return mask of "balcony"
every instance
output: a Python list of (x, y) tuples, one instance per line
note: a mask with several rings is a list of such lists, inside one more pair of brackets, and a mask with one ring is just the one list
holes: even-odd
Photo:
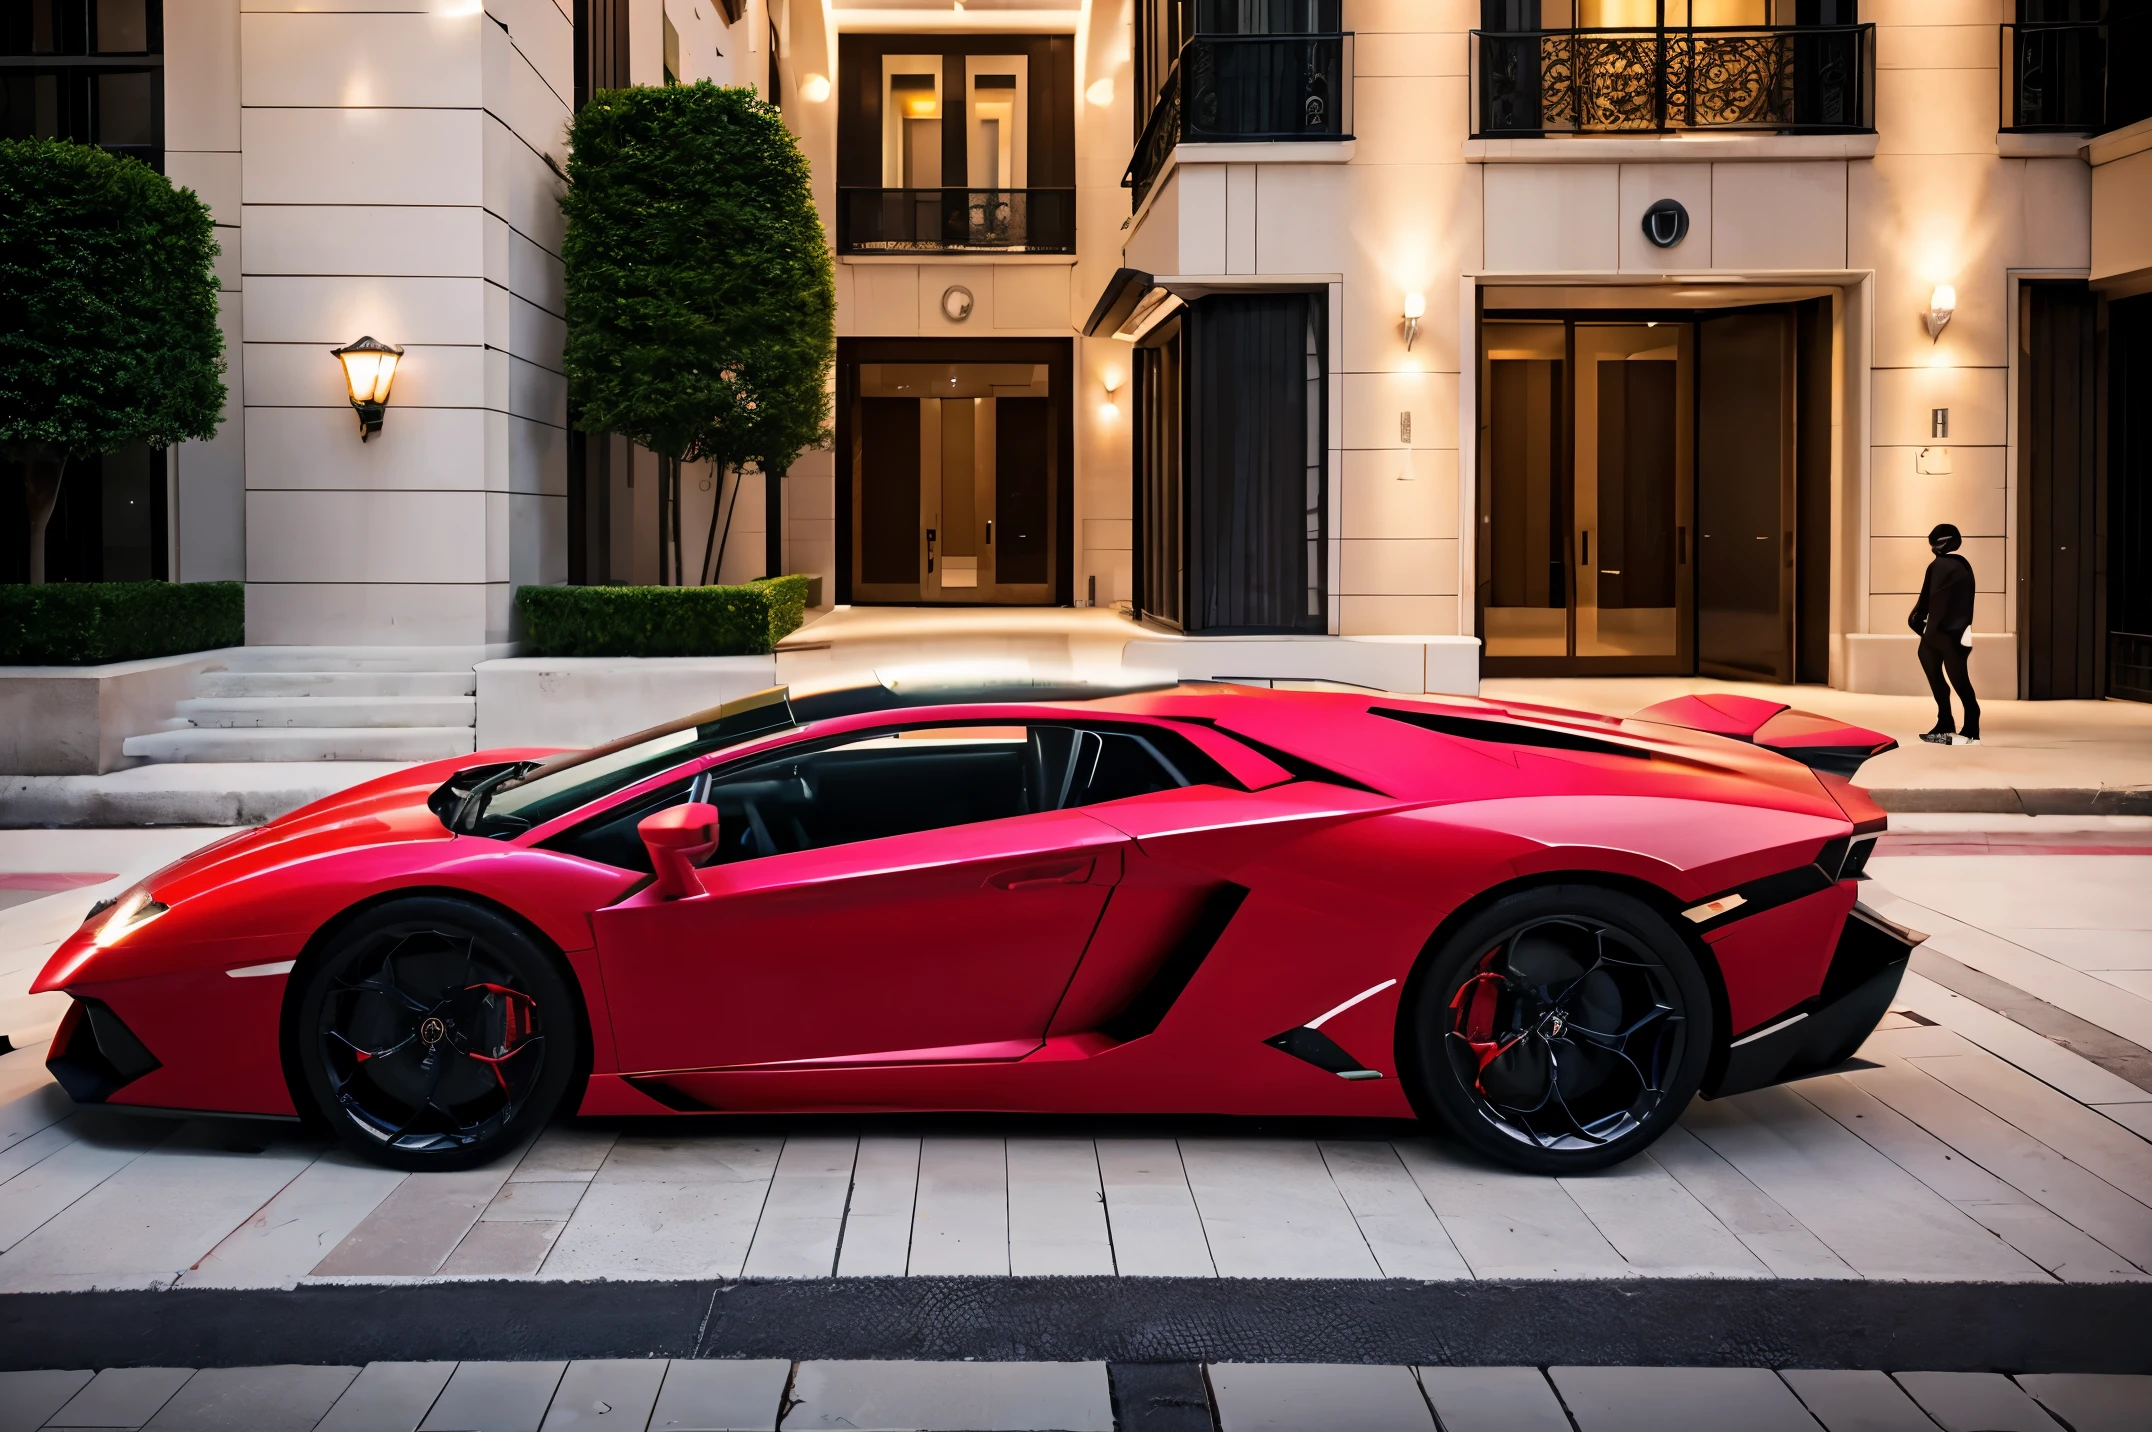
[(2009, 22), (2000, 26), (2001, 130), (2007, 133), (2100, 133), (2152, 116), (2152, 82), (2147, 81), (2141, 60), (2152, 48), (2152, 15), (2133, 15), (2098, 21)]
[(1552, 134), (1634, 134), (1692, 130), (1761, 131), (1798, 134), (1859, 132), (1873, 129), (1874, 26), (1860, 25), (1472, 31), (1473, 138), (1541, 137)]
[(1352, 33), (1334, 32), (1326, 34), (1262, 35), (1200, 35), (1188, 40), (1160, 91), (1122, 182), (1139, 208), (1177, 145), (1184, 143), (1230, 143), (1335, 141), (1352, 138)]
[(974, 254), (987, 253), (1070, 254), (1075, 253), (1075, 192), (1074, 188), (980, 189), (954, 188), (898, 189), (839, 187), (836, 244), (841, 254)]

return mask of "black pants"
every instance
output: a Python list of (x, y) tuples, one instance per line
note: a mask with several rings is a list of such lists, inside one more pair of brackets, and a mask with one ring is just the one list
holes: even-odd
[(1978, 739), (1980, 728), (1980, 711), (1968, 673), (1969, 647), (1941, 632), (1931, 631), (1922, 636), (1918, 649), (1919, 659), (1925, 672), (1938, 708), (1937, 730), (1948, 733), (1956, 731), (1949, 696), (1950, 688), (1955, 688), (1964, 709), (1963, 735)]

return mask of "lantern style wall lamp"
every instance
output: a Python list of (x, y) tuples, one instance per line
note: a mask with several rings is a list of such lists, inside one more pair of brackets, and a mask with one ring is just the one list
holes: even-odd
[(1955, 315), (1956, 297), (1953, 285), (1941, 284), (1933, 288), (1928, 309), (1923, 314), (1924, 323), (1933, 343)]
[(1403, 319), (1406, 351), (1410, 351), (1413, 345), (1420, 319), (1424, 316), (1425, 308), (1424, 293), (1412, 292), (1404, 296)]
[(401, 347), (382, 343), (371, 336), (364, 336), (331, 352), (343, 365), (351, 405), (359, 415), (362, 443), (381, 430), (397, 364), (404, 351)]

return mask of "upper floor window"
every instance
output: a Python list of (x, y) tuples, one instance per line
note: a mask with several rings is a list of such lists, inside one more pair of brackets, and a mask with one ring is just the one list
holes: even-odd
[(1718, 129), (1843, 133), (1871, 129), (1874, 61), (1873, 26), (1857, 24), (1853, 0), (1482, 0), (1481, 28), (1472, 37), (1475, 136), (1500, 137)]
[(899, 36), (852, 34), (839, 37), (838, 247), (844, 253), (1009, 251), (1066, 253), (1074, 250), (1074, 151), (1073, 40), (1066, 36), (990, 35)]
[(2145, 70), (2152, 58), (2152, 0), (2016, 0), (2014, 21), (2002, 25), (2000, 126), (2004, 131), (2093, 133), (2118, 128), (2152, 116), (2152, 79)]
[(10, 0), (0, 7), (0, 86), (4, 86), (4, 138), (46, 137), (94, 143), (163, 169), (162, 17), (160, 0)]
[(1342, 31), (1339, 0), (1138, 0), (1136, 59), (1138, 138), (1124, 182), (1139, 207), (1175, 147), (1181, 143), (1337, 140), (1351, 137), (1352, 35)]

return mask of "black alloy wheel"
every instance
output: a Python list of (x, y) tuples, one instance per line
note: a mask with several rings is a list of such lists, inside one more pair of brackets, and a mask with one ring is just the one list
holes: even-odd
[(1703, 1079), (1713, 1038), (1711, 997), (1698, 958), (1665, 920), (1639, 899), (1597, 886), (1535, 888), (1502, 899), (1472, 918), (1426, 960), (1407, 1010), (1400, 1051), (1415, 1104), (1481, 1153), (1523, 1171), (1558, 1174), (1587, 1172), (1622, 1161), (1648, 1146), (1687, 1106)]
[(344, 1141), (378, 1163), (413, 1171), (463, 1169), (486, 1163), (544, 1123), (560, 1102), (579, 1059), (579, 1025), (571, 994), (555, 961), (512, 921), (484, 907), (448, 898), (423, 897), (396, 901), (365, 913), (304, 968), (292, 1042), (313, 1102)]

